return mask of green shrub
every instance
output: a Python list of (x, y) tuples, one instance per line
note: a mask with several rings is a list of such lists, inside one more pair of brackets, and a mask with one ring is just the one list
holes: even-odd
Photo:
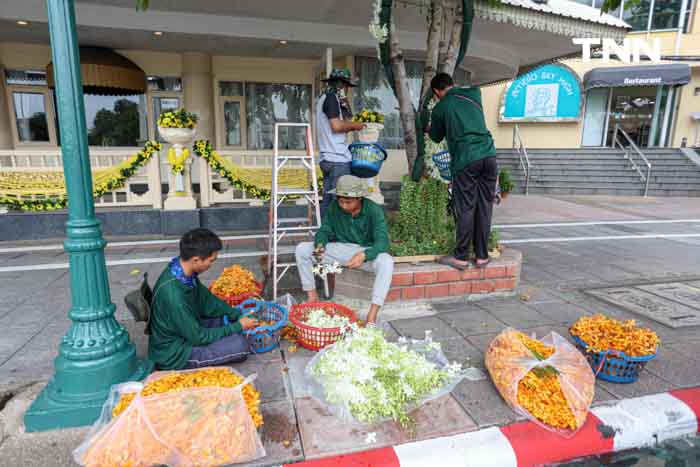
[(500, 188), (501, 192), (509, 193), (513, 191), (515, 187), (515, 184), (512, 179), (510, 171), (507, 169), (502, 169), (499, 174), (499, 180)]

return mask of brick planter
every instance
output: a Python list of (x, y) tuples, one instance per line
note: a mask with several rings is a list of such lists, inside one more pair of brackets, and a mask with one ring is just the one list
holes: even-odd
[[(507, 247), (500, 258), (492, 260), (486, 268), (473, 268), (462, 271), (432, 262), (414, 264), (400, 263), (395, 265), (391, 288), (386, 301), (430, 299), (458, 296), (480, 295), (494, 293), (512, 292), (518, 285), (521, 271), (522, 253)], [(370, 299), (374, 279), (374, 274), (363, 271), (344, 269), (342, 273), (336, 276), (336, 284), (335, 293), (352, 298)]]

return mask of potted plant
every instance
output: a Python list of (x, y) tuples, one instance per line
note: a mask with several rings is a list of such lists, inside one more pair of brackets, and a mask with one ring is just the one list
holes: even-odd
[(499, 183), (502, 200), (503, 199), (507, 198), (508, 194), (515, 188), (515, 184), (512, 179), (509, 169), (502, 169), (499, 173)]
[(184, 109), (162, 113), (159, 117), (157, 122), (159, 133), (165, 141), (172, 144), (187, 145), (194, 139), (198, 118), (196, 114), (188, 112)]
[(353, 122), (361, 122), (367, 126), (359, 132), (359, 140), (364, 143), (375, 143), (378, 141), (380, 132), (384, 127), (384, 116), (378, 112), (367, 109), (364, 109), (351, 118)]

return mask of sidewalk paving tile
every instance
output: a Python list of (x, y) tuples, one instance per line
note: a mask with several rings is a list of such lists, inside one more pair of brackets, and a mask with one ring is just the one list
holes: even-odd
[(499, 333), (488, 333), (490, 334), (473, 335), (466, 338), (466, 340), (470, 343), (482, 353), (482, 356), (486, 351), (488, 347), (491, 342)]
[(672, 383), (677, 386), (696, 386), (700, 385), (700, 362), (685, 355), (681, 352), (670, 346), (663, 346), (656, 358), (648, 362), (644, 371), (648, 371), (661, 378)]
[(27, 433), (7, 438), (0, 446), (0, 465), (11, 467), (68, 467), (79, 466), (73, 461), (72, 452), (87, 436), (88, 428), (71, 428), (73, 429), (54, 430), (35, 433)]
[(474, 381), (463, 380), (451, 393), (468, 414), (480, 428), (508, 423), (521, 419), (505, 402), (489, 378), (485, 380)]
[(554, 324), (553, 320), (539, 313), (535, 310), (523, 304), (517, 304), (513, 305), (494, 305), (484, 309), (495, 317), (500, 321), (510, 326), (517, 327), (524, 329), (540, 326)]
[(281, 362), (263, 362), (251, 360), (242, 363), (231, 365), (232, 369), (236, 370), (246, 377), (256, 372), (257, 377), (253, 383), (256, 388), (261, 394), (261, 400), (263, 403), (283, 400), (290, 398), (287, 389), (287, 384), (285, 381), (286, 373), (283, 369), (285, 365)]
[(418, 339), (424, 339), (426, 330), (431, 330), (433, 340), (439, 340), (460, 337), (460, 334), (451, 327), (445, 321), (440, 319), (446, 314), (440, 314), (442, 315), (429, 317), (398, 320), (391, 321), (392, 327), (403, 336)]
[(505, 324), (489, 313), (481, 309), (477, 310), (471, 310), (446, 313), (438, 315), (440, 319), (459, 332), (463, 336), (468, 336), (498, 332), (507, 327)]
[[(312, 398), (295, 399), (297, 413), (305, 456), (309, 459), (357, 451), (372, 449), (414, 441), (451, 435), (476, 430), (477, 426), (453, 397), (448, 395), (425, 403), (410, 414), (416, 422), (414, 437), (406, 430), (401, 428), (397, 422), (387, 421), (371, 425), (344, 421), (334, 415), (318, 401)], [(366, 444), (366, 438), (369, 433), (376, 433), (376, 443)]]
[(575, 304), (564, 302), (546, 302), (529, 304), (528, 302), (527, 306), (533, 309), (541, 315), (556, 323), (570, 325), (572, 324), (582, 316), (591, 314), (588, 306), (582, 306)]
[(260, 404), (264, 423), (261, 429), (261, 438), (266, 452), (266, 456), (258, 460), (245, 464), (249, 466), (264, 466), (285, 464), (303, 460), (303, 453), (300, 435), (297, 426), (297, 420), (292, 402), (287, 400)]
[(472, 366), (482, 368), (484, 367), (483, 360), (483, 354), (480, 349), (479, 349), (464, 338), (458, 337), (460, 338), (447, 339), (440, 342), (442, 351), (447, 359), (451, 362), (456, 362), (461, 364), (465, 367)]
[(666, 380), (662, 379), (648, 371), (643, 370), (640, 374), (639, 378), (636, 382), (629, 384), (620, 384), (599, 380), (598, 385), (620, 399), (638, 397), (646, 395), (665, 392), (677, 387)]
[(304, 375), (306, 366), (312, 357), (311, 352), (308, 352), (309, 354), (286, 356), (286, 363), (287, 373), (291, 389), (292, 397), (296, 399), (310, 396)]

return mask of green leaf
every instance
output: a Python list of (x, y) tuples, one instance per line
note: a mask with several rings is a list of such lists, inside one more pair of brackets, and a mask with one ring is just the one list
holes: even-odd
[(146, 11), (149, 7), (149, 0), (136, 0), (136, 10), (139, 11)]

